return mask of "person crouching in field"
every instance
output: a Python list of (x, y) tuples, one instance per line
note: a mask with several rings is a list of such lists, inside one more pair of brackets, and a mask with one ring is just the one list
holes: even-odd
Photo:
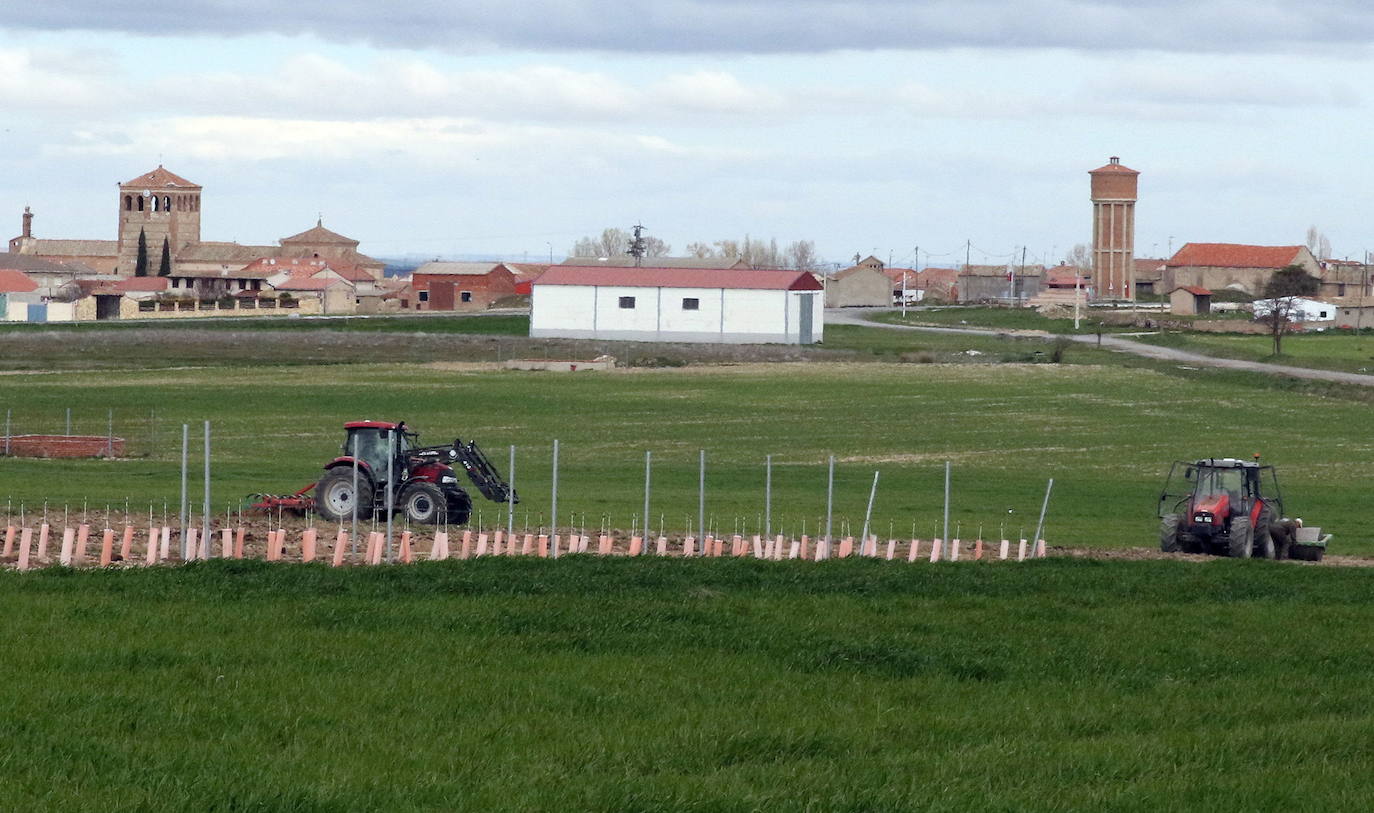
[(1277, 522), (1271, 523), (1270, 528), (1270, 534), (1273, 542), (1276, 559), (1281, 560), (1289, 558), (1291, 547), (1296, 540), (1296, 531), (1303, 526), (1301, 518), (1294, 519), (1284, 518)]

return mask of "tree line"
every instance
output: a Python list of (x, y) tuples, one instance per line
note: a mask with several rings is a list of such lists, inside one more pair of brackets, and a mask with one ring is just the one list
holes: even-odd
[[(783, 268), (809, 271), (818, 270), (822, 263), (816, 252), (814, 242), (807, 240), (795, 241), (781, 248), (776, 239), (762, 240), (746, 235), (742, 240), (726, 239), (709, 242), (690, 242), (685, 249), (685, 256), (698, 259), (727, 260), (741, 260), (751, 268)], [(630, 249), (633, 238), (628, 232), (618, 228), (605, 228), (599, 236), (587, 236), (576, 241), (569, 252), (569, 257), (596, 258), (630, 256)], [(645, 235), (642, 239), (645, 259), (671, 256), (672, 246), (659, 238)]]

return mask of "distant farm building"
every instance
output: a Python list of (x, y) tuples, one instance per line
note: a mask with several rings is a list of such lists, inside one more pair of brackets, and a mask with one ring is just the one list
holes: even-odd
[(873, 307), (890, 306), (892, 302), (892, 280), (885, 272), (884, 263), (871, 256), (855, 265), (837, 272), (830, 277), (825, 288), (825, 307)]
[(1166, 262), (1165, 281), (1172, 290), (1185, 286), (1204, 288), (1212, 291), (1227, 290), (1239, 291), (1251, 296), (1260, 296), (1266, 284), (1275, 272), (1290, 265), (1299, 265), (1315, 276), (1321, 276), (1322, 270), (1317, 260), (1307, 247), (1298, 245), (1282, 246), (1267, 246), (1219, 243), (1187, 243)]
[(1212, 292), (1208, 289), (1195, 286), (1179, 286), (1170, 295), (1170, 313), (1177, 315), (1204, 315), (1210, 313)]
[(516, 295), (518, 277), (505, 263), (477, 262), (436, 262), (424, 263), (412, 273), (411, 283), (415, 293), (414, 309), (430, 311), (462, 311), (485, 310), (498, 300)]
[(555, 265), (532, 283), (530, 336), (538, 338), (577, 338), (675, 342), (811, 344), (822, 340), (824, 315), (823, 286), (808, 272), (778, 270), (585, 267)]

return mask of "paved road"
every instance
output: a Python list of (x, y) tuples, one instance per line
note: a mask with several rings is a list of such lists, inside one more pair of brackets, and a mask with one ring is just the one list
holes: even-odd
[[(1374, 375), (1315, 369), (1216, 357), (1165, 347), (1156, 346), (1104, 334), (1101, 340), (1101, 347), (1153, 359), (1203, 367), (1213, 367), (1256, 372), (1304, 379), (1328, 381), (1374, 387)], [(981, 328), (955, 328), (896, 325), (870, 321), (868, 317), (886, 309), (868, 309), (861, 311), (850, 309), (826, 309), (826, 324), (843, 324), (888, 329), (967, 335), (1003, 335), (1050, 340), (1061, 337), (1044, 331), (1026, 330), (1001, 330)], [(1082, 344), (1096, 344), (1096, 336), (1072, 335), (1063, 337)]]

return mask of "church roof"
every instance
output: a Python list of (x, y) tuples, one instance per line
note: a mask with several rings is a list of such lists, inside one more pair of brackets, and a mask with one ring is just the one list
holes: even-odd
[(212, 242), (206, 241), (187, 245), (177, 252), (176, 257), (177, 262), (197, 261), (208, 262), (227, 262), (240, 261), (246, 264), (260, 258), (274, 255), (279, 251), (279, 247), (245, 245), (229, 242)]
[(104, 257), (113, 257), (117, 255), (117, 241), (59, 239), (39, 238), (31, 241), (29, 253), (41, 256)]
[(295, 235), (281, 239), (280, 242), (284, 245), (291, 243), (310, 244), (341, 244), (356, 247), (360, 242), (324, 228), (320, 219), (315, 227)]
[(175, 187), (200, 189), (200, 186), (169, 171), (160, 165), (157, 168), (121, 185), (123, 187), (152, 188), (166, 188)]

